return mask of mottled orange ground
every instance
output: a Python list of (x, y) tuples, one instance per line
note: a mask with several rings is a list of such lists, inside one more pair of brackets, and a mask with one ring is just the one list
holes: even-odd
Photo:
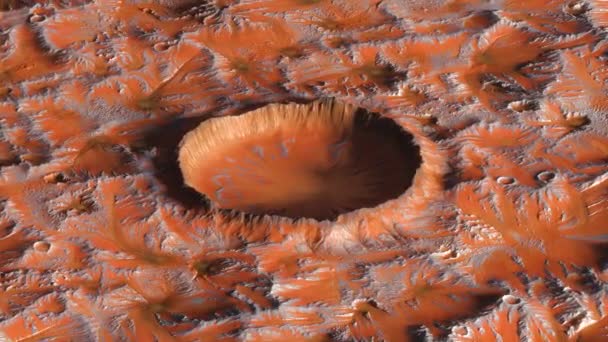
[(332, 100), (326, 99), (304, 104), (271, 104), (242, 115), (217, 117), (205, 121), (184, 136), (179, 148), (178, 160), (185, 184), (206, 196), (214, 208), (233, 209), (258, 215), (271, 214), (297, 219), (312, 218), (319, 220), (334, 220), (339, 215), (359, 209), (373, 207), (398, 197), (409, 188), (421, 160), (418, 147), (413, 143), (413, 138), (392, 120), (368, 113), (360, 108)]
[[(608, 74), (608, 1), (514, 0), (362, 0), (70, 1), (14, 1), (0, 1), (0, 333), (15, 341), (114, 341), (322, 341), (382, 340), (519, 341), (608, 341), (608, 165)], [(176, 147), (184, 134), (208, 117), (235, 114), (271, 102), (315, 99), (330, 96), (389, 116), (414, 135), (424, 161), (410, 190), (397, 199), (322, 222), (246, 215), (209, 209), (195, 192), (184, 187), (176, 163)]]

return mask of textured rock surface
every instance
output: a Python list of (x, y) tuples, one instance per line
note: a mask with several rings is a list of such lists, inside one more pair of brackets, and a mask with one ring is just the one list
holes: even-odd
[[(155, 1), (17, 1), (0, 1), (0, 272), (0, 332), (12, 339), (191, 341), (417, 340), (490, 341), (604, 341), (608, 339), (608, 274), (605, 248), (608, 241), (608, 121), (607, 117), (608, 1), (518, 1), (277, 0)], [(248, 216), (210, 210), (196, 194), (183, 187), (174, 152), (182, 135), (207, 117), (234, 114), (269, 102), (316, 99), (331, 96), (393, 118), (416, 137), (424, 161), (409, 191), (395, 200), (324, 222)]]

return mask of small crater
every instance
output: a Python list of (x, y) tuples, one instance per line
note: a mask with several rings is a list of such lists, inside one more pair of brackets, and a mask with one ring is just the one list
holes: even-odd
[(537, 109), (538, 107), (537, 103), (527, 100), (523, 100), (519, 101), (516, 101), (509, 103), (508, 108), (512, 110), (517, 112), (521, 112), (533, 110)]
[(504, 295), (502, 298), (503, 302), (510, 305), (515, 305), (519, 303), (520, 303), (520, 299), (512, 295)]
[(572, 1), (570, 2), (564, 6), (564, 12), (575, 16), (579, 16), (586, 12), (587, 8), (584, 2), (580, 1)]
[(158, 52), (165, 51), (170, 48), (170, 44), (166, 42), (161, 42), (154, 44), (153, 49)]
[(235, 261), (225, 258), (218, 258), (211, 260), (201, 260), (197, 261), (192, 264), (192, 269), (196, 272), (197, 276), (210, 276), (219, 274), (225, 269), (235, 264)]
[(34, 251), (35, 250), (39, 252), (45, 253), (50, 249), (50, 245), (48, 242), (44, 241), (38, 241), (33, 244)]
[(49, 174), (48, 174), (43, 177), (44, 182), (48, 184), (54, 184), (63, 183), (67, 182), (67, 179), (63, 173), (58, 172), (54, 172)]
[(536, 175), (537, 179), (544, 183), (548, 183), (549, 182), (555, 178), (555, 173), (554, 173), (550, 171), (542, 171)]
[(38, 23), (43, 21), (47, 18), (46, 17), (42, 15), (34, 14), (29, 19), (30, 22), (34, 23)]
[(496, 180), (498, 184), (505, 185), (515, 184), (515, 180), (513, 177), (505, 176), (501, 176), (496, 179)]
[(452, 329), (452, 333), (455, 335), (460, 336), (465, 336), (468, 334), (468, 330), (467, 327), (463, 326), (457, 326)]

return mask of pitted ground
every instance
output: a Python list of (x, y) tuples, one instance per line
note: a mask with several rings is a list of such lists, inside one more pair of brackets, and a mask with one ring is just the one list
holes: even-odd
[[(12, 339), (138, 340), (241, 340), (254, 341), (379, 339), (397, 341), (420, 338), (461, 341), (514, 340), (545, 341), (602, 341), (608, 331), (608, 303), (604, 247), (608, 239), (608, 158), (606, 1), (319, 1), (285, 0), (164, 1), (99, 1), (4, 2), (0, 5), (0, 35), (0, 177), (0, 331)], [(390, 117), (415, 136), (424, 162), (409, 191), (394, 201), (339, 217), (336, 221), (292, 220), (210, 211), (202, 198), (182, 186), (174, 152), (183, 134), (210, 116), (230, 115), (271, 102), (335, 97)]]

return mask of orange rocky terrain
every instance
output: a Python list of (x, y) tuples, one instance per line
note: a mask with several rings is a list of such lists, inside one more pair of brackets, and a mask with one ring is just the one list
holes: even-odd
[[(514, 0), (156, 0), (48, 0), (32, 1), (0, 0), (0, 337), (14, 341), (608, 341), (608, 36), (608, 1)], [(176, 157), (183, 136), (206, 119), (239, 114), (270, 103), (296, 101), (300, 103), (331, 97), (393, 120), (414, 137), (422, 161), (407, 191), (376, 206), (345, 212), (330, 220), (245, 213), (222, 209), (184, 184)]]

